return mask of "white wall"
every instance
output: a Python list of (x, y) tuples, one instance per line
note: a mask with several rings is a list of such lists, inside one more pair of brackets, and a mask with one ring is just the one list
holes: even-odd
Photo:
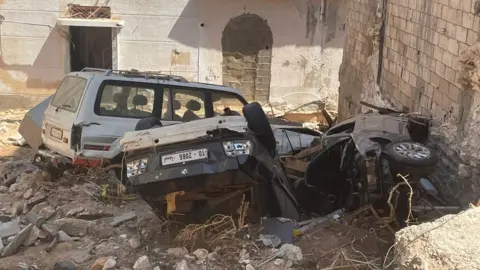
[[(322, 56), (322, 45), (324, 41), (324, 28), (320, 12), (322, 0), (154, 0), (114, 0), (109, 3), (114, 18), (124, 20), (124, 27), (119, 30), (117, 44), (117, 66), (121, 69), (153, 70), (182, 75), (191, 80), (222, 84), (222, 58), (221, 45), (222, 31), (230, 19), (245, 13), (253, 13), (265, 19), (271, 28), (273, 35), (270, 99), (275, 100), (293, 92), (308, 92), (321, 97), (333, 96), (337, 91), (335, 84), (331, 89), (319, 89), (325, 85), (321, 70), (325, 62)], [(6, 21), (0, 26), (0, 40), (2, 60), (0, 64), (0, 94), (11, 94), (44, 95), (52, 92), (65, 73), (69, 71), (68, 42), (56, 32), (45, 26), (7, 22), (12, 20), (54, 26), (58, 17), (63, 15), (68, 3), (91, 5), (104, 2), (93, 0), (0, 0), (0, 14), (4, 16)], [(313, 95), (297, 94), (287, 96), (289, 102), (299, 103), (312, 100)], [(307, 20), (309, 14), (318, 21), (312, 35), (306, 38)], [(342, 59), (341, 50), (336, 58)]]

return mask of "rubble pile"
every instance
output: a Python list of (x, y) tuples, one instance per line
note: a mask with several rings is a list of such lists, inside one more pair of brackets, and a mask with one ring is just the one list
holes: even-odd
[(102, 178), (97, 172), (89, 172), (76, 175), (66, 172), (63, 177), (55, 181), (50, 181), (46, 174), (24, 160), (11, 159), (0, 163), (0, 253), (2, 258), (9, 258), (0, 264), (0, 269), (131, 269), (139, 270), (156, 269), (226, 269), (226, 266), (247, 269), (265, 268), (271, 266), (291, 267), (302, 263), (303, 257), (301, 249), (291, 244), (278, 245), (274, 247), (262, 245), (256, 236), (250, 235), (246, 232), (239, 236), (236, 231), (221, 233), (214, 245), (207, 245), (203, 248), (198, 248), (202, 243), (188, 246), (171, 247), (177, 234), (168, 235), (168, 226), (154, 215), (150, 208), (141, 199), (115, 199), (114, 191), (108, 191), (109, 196), (105, 196), (105, 190), (108, 185), (108, 175)]

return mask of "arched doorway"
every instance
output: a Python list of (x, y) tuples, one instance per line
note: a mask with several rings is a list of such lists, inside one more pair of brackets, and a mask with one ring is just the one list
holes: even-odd
[(230, 20), (224, 29), (222, 36), (223, 70), (223, 84), (241, 89), (247, 100), (268, 101), (270, 91), (272, 47), (273, 43), (273, 36), (271, 30), (266, 21), (257, 15), (253, 14), (243, 14)]

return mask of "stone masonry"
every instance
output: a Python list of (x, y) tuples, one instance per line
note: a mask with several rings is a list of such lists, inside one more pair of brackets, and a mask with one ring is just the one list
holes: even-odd
[[(479, 174), (477, 166), (480, 155), (480, 139), (478, 138), (479, 122), (477, 111), (480, 105), (478, 93), (460, 80), (462, 73), (459, 60), (469, 47), (477, 43), (480, 29), (480, 19), (477, 15), (480, 10), (480, 2), (473, 0), (353, 0), (348, 3), (350, 11), (347, 24), (347, 37), (340, 77), (339, 119), (361, 112), (358, 101), (363, 100), (403, 110), (420, 112), (434, 117), (434, 143), (440, 155), (442, 165), (433, 179), (440, 187), (446, 197), (465, 204), (477, 198), (480, 186), (477, 182)], [(459, 173), (452, 175), (451, 170)]]

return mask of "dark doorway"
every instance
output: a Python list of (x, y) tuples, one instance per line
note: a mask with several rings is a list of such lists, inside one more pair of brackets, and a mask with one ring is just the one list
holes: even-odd
[(253, 14), (243, 14), (230, 20), (224, 29), (222, 36), (223, 70), (223, 84), (233, 87), (241, 89), (248, 101), (268, 101), (270, 90), (272, 49), (273, 43), (273, 36), (270, 28), (266, 21), (257, 15)]
[(101, 68), (109, 69), (112, 68), (112, 32), (111, 28), (101, 27), (88, 27), (70, 26), (71, 41), (70, 46), (70, 55), (71, 71), (81, 71), (84, 67)]

